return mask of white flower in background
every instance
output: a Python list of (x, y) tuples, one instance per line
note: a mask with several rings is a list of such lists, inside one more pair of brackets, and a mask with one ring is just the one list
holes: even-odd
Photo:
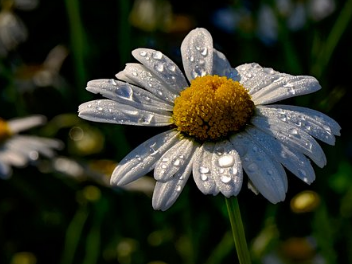
[(136, 49), (131, 53), (140, 63), (127, 64), (125, 69), (116, 75), (119, 80), (111, 79), (95, 80), (88, 82), (86, 90), (95, 93), (99, 93), (108, 99), (95, 100), (79, 105), (79, 117), (93, 121), (120, 124), (144, 126), (169, 126), (170, 130), (157, 135), (143, 143), (126, 156), (113, 171), (111, 185), (124, 185), (136, 180), (153, 169), (156, 182), (152, 200), (154, 209), (166, 210), (177, 200), (191, 173), (201, 193), (214, 195), (221, 193), (227, 197), (237, 195), (242, 187), (244, 170), (248, 176), (250, 184), (272, 203), (283, 201), (288, 187), (286, 174), (284, 167), (309, 185), (316, 177), (309, 158), (321, 168), (327, 163), (324, 153), (314, 137), (333, 146), (335, 142), (335, 135), (339, 135), (340, 127), (336, 122), (324, 114), (307, 108), (285, 105), (271, 104), (284, 99), (314, 92), (321, 88), (317, 80), (310, 76), (294, 76), (278, 72), (270, 68), (264, 68), (255, 63), (245, 64), (232, 68), (224, 55), (213, 47), (212, 37), (207, 30), (199, 28), (190, 32), (184, 40), (181, 47), (182, 60), (186, 78), (177, 65), (159, 51), (148, 49)]
[(2, 0), (0, 3), (1, 7), (0, 16), (0, 56), (6, 56), (8, 52), (16, 48), (18, 45), (26, 40), (28, 35), (26, 27), (20, 18), (15, 15), (13, 9), (27, 10), (31, 10), (38, 6), (38, 0)]
[(0, 56), (6, 56), (9, 51), (15, 49), (19, 43), (24, 42), (27, 38), (27, 30), (25, 26), (21, 20), (15, 14), (10, 11), (1, 11), (0, 14)]
[(46, 120), (43, 116), (36, 115), (28, 117), (12, 119), (6, 122), (5, 120), (0, 119), (0, 178), (6, 179), (10, 177), (12, 172), (11, 170), (11, 166), (20, 167), (24, 167), (29, 163), (38, 159), (40, 154), (51, 159), (55, 154), (54, 150), (62, 148), (62, 144), (60, 141), (52, 139), (35, 136), (23, 135), (19, 135), (18, 133), (25, 130), (44, 124)]

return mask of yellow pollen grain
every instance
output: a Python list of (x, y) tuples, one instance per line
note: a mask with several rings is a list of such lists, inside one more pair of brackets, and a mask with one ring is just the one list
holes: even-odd
[(0, 118), (0, 143), (1, 143), (7, 139), (7, 138), (11, 137), (12, 133), (10, 129), (10, 127), (9, 127), (7, 122)]
[(199, 140), (215, 140), (225, 136), (230, 132), (234, 132), (238, 131), (246, 124), (247, 124), (253, 113), (254, 105), (246, 89), (238, 82), (226, 77), (214, 76), (207, 75), (203, 77), (199, 77), (191, 81), (191, 85), (181, 92), (180, 96), (176, 98), (173, 113), (173, 121), (178, 130)]

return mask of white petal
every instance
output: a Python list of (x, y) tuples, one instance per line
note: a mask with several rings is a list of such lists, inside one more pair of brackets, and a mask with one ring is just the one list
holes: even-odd
[(262, 147), (271, 157), (279, 162), (300, 179), (309, 184), (315, 180), (315, 173), (313, 168), (308, 158), (300, 152), (292, 148), (288, 147), (281, 142), (277, 140), (273, 137), (258, 129), (253, 127), (251, 127), (246, 129), (246, 131), (256, 143)]
[(167, 115), (160, 114), (151, 112), (144, 109), (138, 109), (134, 107), (127, 105), (121, 104), (117, 102), (110, 100), (105, 99), (103, 100), (97, 100), (91, 101), (84, 103), (79, 106), (79, 117), (92, 121), (110, 123), (131, 125), (146, 126), (165, 126), (171, 124), (171, 114)]
[(164, 211), (171, 207), (177, 199), (182, 191), (191, 173), (193, 164), (193, 155), (183, 168), (176, 172), (172, 179), (166, 182), (159, 182), (158, 180), (155, 186), (153, 195), (152, 200), (152, 205), (155, 210), (160, 210)]
[(17, 136), (11, 138), (6, 144), (12, 151), (15, 151), (24, 155), (30, 160), (37, 159), (39, 153), (40, 154), (48, 158), (52, 158), (56, 155), (54, 149), (60, 149), (64, 145), (60, 141), (52, 139), (44, 138), (33, 136), (21, 136), (17, 135)]
[(214, 175), (214, 179), (220, 191), (224, 196), (228, 197), (237, 195), (241, 189), (243, 180), (243, 173), (241, 161), (240, 157), (232, 144), (227, 140), (216, 143), (213, 153), (212, 158), (212, 174)]
[(189, 161), (198, 145), (197, 143), (191, 140), (184, 138), (169, 149), (167, 150), (156, 164), (154, 170), (154, 176), (155, 180), (163, 182), (169, 181), (170, 179), (174, 177), (175, 173), (183, 169)]
[(116, 75), (118, 79), (121, 79), (121, 75), (127, 77), (127, 80), (132, 80), (132, 83), (144, 88), (152, 93), (157, 97), (170, 104), (173, 104), (174, 100), (178, 94), (168, 89), (165, 83), (164, 83), (153, 73), (141, 64), (135, 63), (128, 63), (122, 73), (119, 73)]
[[(98, 80), (93, 80), (88, 82), (86, 89), (91, 92), (96, 94), (99, 93), (103, 96), (114, 101), (141, 109), (149, 110), (153, 112), (168, 111), (172, 111), (173, 107), (155, 96), (151, 93), (145, 90), (131, 84), (112, 79), (102, 79)], [(143, 105), (143, 107), (140, 106)]]
[(262, 104), (267, 104), (275, 102), (296, 96), (312, 93), (320, 89), (321, 87), (316, 79), (311, 76), (295, 76), (278, 72), (270, 68), (264, 68), (254, 62), (250, 64), (245, 64), (235, 67), (239, 75), (239, 81), (249, 92), (255, 105)]
[(111, 181), (111, 185), (124, 185), (129, 183), (143, 176), (154, 168), (155, 164), (160, 157), (173, 145), (180, 139), (178, 137), (179, 133), (173, 130), (169, 130), (153, 137), (143, 143), (133, 150), (124, 158), (121, 161), (112, 174)]
[(22, 155), (24, 154), (22, 152), (18, 152), (11, 150), (7, 145), (5, 149), (0, 152), (0, 160), (9, 165), (15, 166), (17, 167), (21, 167), (25, 166), (28, 160), (26, 155)]
[(258, 108), (270, 113), (276, 113), (281, 120), (286, 116), (287, 121), (295, 123), (295, 125), (300, 126), (302, 130), (303, 130), (322, 141), (329, 144), (334, 144), (335, 140), (334, 134), (335, 135), (339, 136), (341, 127), (339, 125), (336, 121), (324, 114), (318, 111), (311, 109), (303, 107), (287, 105), (267, 105), (258, 107)]
[(135, 49), (132, 53), (135, 58), (140, 62), (149, 70), (152, 72), (161, 80), (167, 85), (167, 87), (175, 93), (178, 94), (187, 87), (189, 86), (183, 74), (177, 65), (170, 59), (159, 51), (154, 50), (150, 49)]
[(299, 128), (276, 119), (272, 119), (258, 116), (253, 116), (250, 122), (259, 129), (263, 130), (266, 133), (273, 136), (280, 141), (288, 146), (296, 149), (306, 155), (316, 163), (320, 167), (325, 166), (326, 162), (326, 158), (324, 153), (320, 146), (313, 137), (308, 134)]
[(230, 64), (225, 55), (219, 51), (218, 51), (215, 49), (213, 49), (213, 75), (226, 76), (229, 78), (231, 78), (233, 69)]
[(215, 196), (219, 193), (219, 189), (215, 183), (213, 171), (212, 166), (212, 157), (213, 151), (215, 147), (215, 144), (211, 142), (204, 142), (198, 150), (195, 155), (193, 165), (193, 177), (196, 184), (199, 190), (204, 194), (211, 194)]
[(46, 122), (46, 118), (44, 116), (40, 115), (36, 115), (32, 116), (21, 118), (12, 119), (8, 121), (8, 124), (12, 133), (17, 133), (37, 126), (42, 125)]
[(284, 200), (287, 188), (287, 179), (285, 171), (277, 161), (271, 159), (263, 149), (243, 133), (238, 133), (230, 138), (231, 142), (240, 155), (242, 160), (242, 165), (244, 170), (257, 190), (266, 198), (271, 202), (275, 204), (276, 203)]
[(181, 48), (182, 59), (185, 72), (188, 79), (190, 81), (197, 77), (213, 74), (213, 42), (212, 38), (210, 34), (206, 29), (200, 28), (196, 28), (189, 33), (185, 38), (182, 43)]

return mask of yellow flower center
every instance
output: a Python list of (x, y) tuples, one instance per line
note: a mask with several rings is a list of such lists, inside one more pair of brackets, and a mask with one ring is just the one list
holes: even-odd
[(0, 143), (1, 143), (11, 136), (12, 134), (9, 127), (7, 122), (0, 118)]
[(199, 140), (215, 140), (225, 136), (229, 133), (239, 131), (243, 126), (247, 124), (253, 113), (254, 105), (248, 92), (239, 82), (223, 77), (206, 75), (208, 76), (199, 77), (191, 81), (191, 85), (181, 92), (180, 96), (176, 98), (173, 113), (173, 123), (177, 126), (178, 130)]

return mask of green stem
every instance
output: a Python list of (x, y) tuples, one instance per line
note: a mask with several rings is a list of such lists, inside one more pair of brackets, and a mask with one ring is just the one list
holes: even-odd
[(78, 95), (82, 98), (87, 98), (87, 94), (84, 88), (87, 82), (86, 69), (85, 59), (87, 44), (86, 37), (83, 24), (81, 19), (80, 10), (80, 5), (78, 0), (65, 0), (68, 18), (69, 27), (70, 31), (70, 37), (73, 59), (75, 71), (76, 78), (77, 78), (76, 82), (77, 87), (79, 87), (78, 91)]
[(238, 202), (237, 197), (233, 197), (229, 198), (225, 198), (230, 221), (232, 229), (233, 236), (235, 243), (236, 248), (238, 257), (240, 264), (250, 264), (251, 262), (246, 240), (245, 235), (243, 224), (242, 222), (240, 210)]

